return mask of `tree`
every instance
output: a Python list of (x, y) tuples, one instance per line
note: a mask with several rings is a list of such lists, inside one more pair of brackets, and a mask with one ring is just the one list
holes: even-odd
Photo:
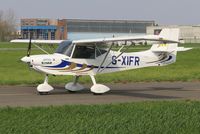
[(7, 41), (11, 40), (11, 39), (16, 37), (16, 18), (14, 12), (11, 10), (9, 10), (5, 12), (1, 10), (0, 11), (0, 41)]

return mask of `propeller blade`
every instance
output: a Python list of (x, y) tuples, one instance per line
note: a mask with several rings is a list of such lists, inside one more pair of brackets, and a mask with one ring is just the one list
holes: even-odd
[(31, 49), (32, 41), (31, 43), (32, 37), (31, 31), (30, 33), (30, 38), (28, 48), (27, 53), (27, 57), (29, 57), (31, 53)]

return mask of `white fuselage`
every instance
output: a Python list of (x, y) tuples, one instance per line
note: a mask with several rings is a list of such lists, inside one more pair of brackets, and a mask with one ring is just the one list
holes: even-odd
[[(88, 59), (72, 58), (65, 55), (56, 53), (48, 55), (33, 55), (29, 57), (29, 62), (33, 69), (40, 72), (47, 74), (58, 75), (95, 75), (98, 73), (108, 73), (121, 71), (140, 68), (152, 66), (157, 66), (169, 64), (175, 62), (173, 57), (172, 59), (173, 55), (157, 54), (149, 50), (141, 52), (139, 52), (123, 53), (114, 51), (110, 51), (107, 57), (103, 63), (103, 61), (106, 54), (106, 53), (97, 57), (93, 59)], [(100, 67), (101, 63), (103, 65)]]

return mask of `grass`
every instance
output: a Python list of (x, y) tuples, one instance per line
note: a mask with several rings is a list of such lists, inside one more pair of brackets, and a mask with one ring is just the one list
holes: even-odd
[(49, 133), (47, 134), (64, 133), (82, 133), (93, 134), (114, 133), (118, 134), (151, 133), (153, 134), (158, 133), (176, 133), (178, 134), (199, 133), (200, 127), (200, 115), (200, 102), (192, 101), (159, 101), (157, 102), (140, 102), (121, 104), (93, 105), (79, 105), (55, 106), (45, 107), (23, 108), (0, 108), (0, 133), (25, 133), (42, 134)]
[[(45, 134), (66, 133), (72, 134), (79, 133), (95, 134), (110, 133), (122, 134), (147, 133), (176, 133), (178, 134), (199, 133), (200, 127), (200, 102), (196, 101), (157, 101), (155, 102), (139, 102), (120, 104), (94, 105), (72, 105), (60, 106), (38, 107), (24, 108), (20, 107), (14, 108), (8, 107), (0, 108), (0, 133), (6, 134), (7, 133)], [(200, 81), (200, 57), (199, 48), (200, 44), (184, 44), (184, 46), (190, 47), (194, 47), (195, 49), (185, 52), (179, 52), (176, 63), (165, 67), (153, 67), (110, 74), (97, 75), (97, 81), (105, 83), (125, 82), (152, 81)], [(10, 50), (0, 50), (0, 64), (1, 62), (0, 71), (0, 85), (17, 84), (37, 84), (43, 82), (43, 75), (29, 70), (27, 66), (20, 62), (20, 58), (26, 55), (26, 50), (20, 50), (16, 51)], [(56, 84), (61, 84), (66, 83), (73, 78), (70, 76), (62, 76), (56, 77), (50, 76), (50, 82)], [(23, 44), (15, 45), (8, 43), (0, 43), (0, 48), (24, 48), (28, 45)], [(87, 83), (91, 81), (87, 76), (81, 79), (81, 83)], [(138, 46), (132, 49), (138, 48), (140, 50), (149, 48), (149, 46)], [(40, 53), (35, 48), (32, 53), (35, 54)]]
[[(184, 46), (190, 47), (194, 47), (194, 49), (189, 51), (183, 52), (179, 52), (177, 58), (177, 62), (171, 65), (163, 67), (155, 67), (145, 68), (127, 71), (109, 74), (103, 74), (97, 75), (97, 82), (102, 83), (113, 83), (124, 82), (122, 83), (131, 82), (136, 82), (143, 81), (141, 82), (158, 81), (200, 81), (200, 48), (199, 50), (200, 44), (184, 44)], [(29, 70), (26, 64), (20, 62), (20, 58), (26, 55), (26, 49), (22, 50), (1, 50), (1, 48), (26, 48), (28, 44), (20, 44), (0, 43), (0, 64), (1, 62), (0, 71), (0, 85), (9, 85), (32, 84), (37, 84), (43, 82), (44, 76), (32, 70)], [(50, 83), (55, 84), (63, 84), (68, 82), (72, 80), (72, 76), (50, 76)], [(91, 82), (90, 78), (86, 76), (80, 79), (81, 83), (86, 83)], [(132, 49), (144, 50), (149, 48), (150, 46), (144, 47), (146, 46), (138, 46), (130, 48)], [(32, 54), (37, 54), (41, 51), (39, 51), (35, 48), (32, 52)]]

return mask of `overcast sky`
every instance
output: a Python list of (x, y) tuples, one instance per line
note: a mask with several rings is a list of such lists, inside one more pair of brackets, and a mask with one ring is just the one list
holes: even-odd
[(192, 25), (193, 24), (200, 24), (200, 0), (0, 0), (0, 10), (7, 10), (11, 9), (15, 12), (18, 19), (23, 18), (56, 18), (63, 19), (61, 18), (76, 19), (107, 19), (111, 20), (114, 19), (118, 19), (127, 20), (125, 19), (134, 20), (155, 20), (159, 24), (180, 24), (184, 25), (188, 24)]

